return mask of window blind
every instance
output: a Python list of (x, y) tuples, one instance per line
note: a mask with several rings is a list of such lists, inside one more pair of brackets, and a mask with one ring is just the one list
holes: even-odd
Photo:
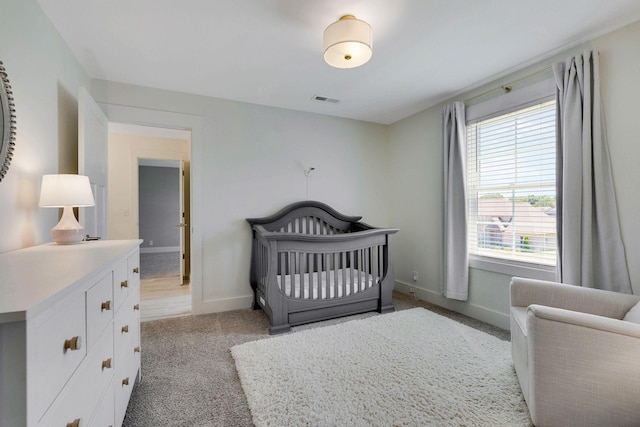
[(494, 117), (467, 124), (467, 185), (469, 220), (469, 252), (473, 255), (546, 265), (556, 265), (556, 208), (555, 170), (556, 154), (555, 99)]

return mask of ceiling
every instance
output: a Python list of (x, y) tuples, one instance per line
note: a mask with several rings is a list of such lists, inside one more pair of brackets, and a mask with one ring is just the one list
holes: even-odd
[[(640, 0), (258, 0), (37, 0), (90, 76), (94, 78), (385, 124), (390, 124), (486, 82), (570, 47), (640, 19)], [(373, 58), (366, 64), (356, 69), (335, 69), (323, 62), (323, 35), (324, 28), (345, 14), (353, 14), (373, 27)], [(313, 99), (315, 95), (337, 99), (338, 103), (319, 102)]]

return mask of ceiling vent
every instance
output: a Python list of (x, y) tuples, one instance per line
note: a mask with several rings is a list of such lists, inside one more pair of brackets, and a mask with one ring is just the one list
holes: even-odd
[(316, 100), (317, 101), (331, 103), (335, 104), (341, 102), (337, 99), (336, 99), (315, 95), (312, 99)]

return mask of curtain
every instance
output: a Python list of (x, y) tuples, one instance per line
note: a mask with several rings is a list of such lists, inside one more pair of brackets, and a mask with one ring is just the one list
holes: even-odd
[(619, 224), (600, 94), (598, 51), (586, 51), (581, 55), (569, 58), (563, 63), (552, 64), (557, 87), (557, 194), (558, 260), (557, 275), (560, 282), (626, 293), (631, 293), (631, 286)]
[(442, 120), (443, 134), (444, 176), (444, 295), (448, 298), (466, 301), (468, 296), (468, 266), (467, 233), (466, 168), (466, 137), (465, 108), (463, 102), (456, 102), (444, 108)]

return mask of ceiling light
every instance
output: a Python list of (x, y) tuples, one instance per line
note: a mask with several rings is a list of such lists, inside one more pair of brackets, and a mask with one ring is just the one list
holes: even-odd
[(344, 15), (337, 21), (327, 27), (324, 32), (324, 59), (330, 65), (337, 68), (355, 68), (368, 62), (372, 55), (372, 33), (371, 26), (364, 21), (357, 19), (352, 15)]

